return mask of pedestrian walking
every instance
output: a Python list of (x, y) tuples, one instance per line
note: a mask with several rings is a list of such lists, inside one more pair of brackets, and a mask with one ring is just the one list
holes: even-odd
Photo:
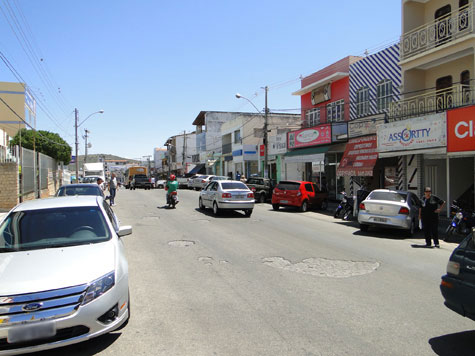
[(239, 171), (237, 171), (236, 174), (236, 180), (239, 181), (241, 180), (241, 175)]
[(110, 196), (109, 198), (110, 206), (114, 206), (115, 204), (115, 199), (117, 188), (117, 179), (115, 174), (113, 172), (109, 183), (109, 188)]
[(435, 247), (439, 249), (438, 230), (438, 220), (439, 214), (446, 202), (434, 195), (432, 195), (431, 187), (426, 187), (424, 191), (424, 196), (422, 199), (422, 205), (419, 209), (419, 218), (422, 222), (422, 226), (426, 242), (426, 247), (431, 247), (431, 239), (433, 239)]
[(104, 181), (103, 179), (99, 177), (98, 179), (97, 177), (96, 183), (98, 184), (102, 191), (104, 191)]

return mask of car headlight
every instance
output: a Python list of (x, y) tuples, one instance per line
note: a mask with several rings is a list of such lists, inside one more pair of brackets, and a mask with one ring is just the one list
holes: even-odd
[(115, 272), (113, 271), (92, 282), (86, 290), (82, 304), (83, 305), (87, 304), (98, 297), (102, 295), (112, 288), (115, 284)]
[(456, 213), (456, 218), (461, 219), (463, 218), (463, 213), (459, 212)]

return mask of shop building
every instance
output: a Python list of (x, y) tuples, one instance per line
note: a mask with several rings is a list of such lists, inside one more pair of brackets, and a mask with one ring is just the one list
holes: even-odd
[(292, 94), (301, 96), (301, 129), (287, 133), (287, 147), (289, 151), (284, 155), (284, 164), (297, 163), (297, 174), (296, 179), (312, 181), (322, 185), (328, 189), (330, 198), (337, 199), (340, 192), (344, 189), (345, 183), (343, 177), (337, 177), (336, 170), (345, 150), (348, 137), (348, 128), (347, 124), (350, 118), (350, 94), (349, 85), (350, 81), (349, 74), (350, 66), (359, 61), (361, 57), (349, 56), (325, 68), (302, 79), (301, 84), (301, 89)]
[(390, 103), (387, 124), (378, 126), (378, 151), (380, 156), (398, 157), (398, 167), (401, 167), (398, 178), (401, 188), (414, 191), (421, 197), (424, 186), (431, 186), (434, 193), (445, 200), (452, 199), (450, 177), (467, 174), (465, 169), (457, 166), (458, 161), (449, 162), (447, 147), (447, 112), (453, 109), (473, 105), (474, 101), (473, 75), (475, 68), (474, 50), (475, 46), (473, 7), (473, 1), (467, 0), (402, 0), (402, 33), (400, 41), (400, 64), (402, 74), (401, 99)]
[(376, 126), (386, 123), (390, 103), (400, 100), (401, 70), (399, 64), (399, 44), (395, 44), (387, 48), (366, 57), (350, 65), (350, 121), (348, 125), (348, 136), (349, 140), (344, 154), (337, 170), (337, 176), (348, 176), (346, 191), (353, 195), (358, 189), (363, 188), (370, 190), (381, 188), (394, 189), (398, 188), (397, 171), (397, 165), (398, 161), (396, 157), (379, 157), (377, 151)]

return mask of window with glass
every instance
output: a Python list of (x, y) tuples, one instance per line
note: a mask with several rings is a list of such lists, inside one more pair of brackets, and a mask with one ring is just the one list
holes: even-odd
[(344, 101), (343, 99), (327, 104), (327, 122), (335, 122), (344, 121)]
[(356, 94), (357, 96), (357, 116), (364, 116), (369, 114), (369, 88), (367, 87), (363, 87), (358, 90)]
[(385, 79), (378, 83), (377, 88), (377, 105), (378, 111), (388, 110), (389, 106), (393, 99), (392, 86), (392, 81), (387, 79)]
[(236, 130), (235, 132), (234, 130), (234, 143), (241, 143), (241, 134), (240, 130)]
[(307, 110), (305, 115), (306, 117), (306, 126), (309, 127), (318, 126), (316, 125), (320, 124), (320, 108), (316, 108), (308, 110)]

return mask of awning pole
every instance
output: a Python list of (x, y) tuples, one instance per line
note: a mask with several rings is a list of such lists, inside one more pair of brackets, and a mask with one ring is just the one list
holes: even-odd
[(447, 205), (447, 210), (446, 214), (447, 218), (450, 218), (450, 210), (451, 205), (450, 196), (450, 159), (448, 155), (446, 155), (446, 171), (447, 191), (447, 202), (446, 207)]

